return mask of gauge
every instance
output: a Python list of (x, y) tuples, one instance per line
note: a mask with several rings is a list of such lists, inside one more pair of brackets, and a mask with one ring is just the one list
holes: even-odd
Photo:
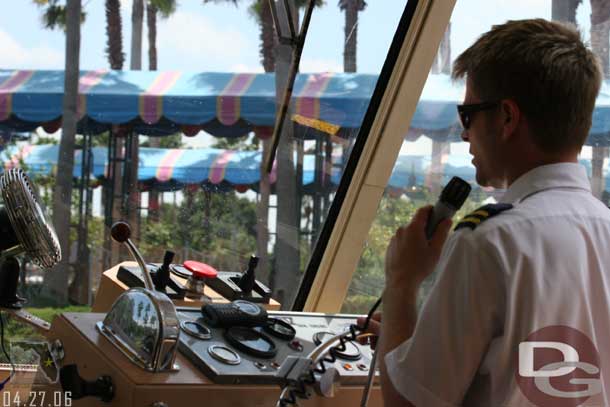
[(230, 344), (239, 350), (252, 356), (263, 358), (271, 358), (275, 356), (277, 352), (277, 349), (273, 340), (263, 333), (247, 327), (233, 326), (225, 331), (224, 336)]
[(268, 318), (268, 324), (264, 325), (263, 329), (268, 333), (274, 336), (284, 340), (292, 340), (296, 334), (296, 330), (288, 323), (282, 320), (274, 318)]
[(208, 353), (215, 359), (223, 363), (231, 365), (236, 365), (240, 363), (241, 359), (239, 355), (234, 351), (224, 346), (220, 345), (213, 345), (208, 348)]
[(211, 330), (198, 321), (185, 321), (181, 323), (181, 327), (184, 331), (190, 335), (199, 339), (206, 340), (211, 339)]
[(232, 304), (242, 312), (251, 316), (258, 316), (262, 311), (261, 307), (253, 303), (247, 301), (239, 300), (235, 300)]

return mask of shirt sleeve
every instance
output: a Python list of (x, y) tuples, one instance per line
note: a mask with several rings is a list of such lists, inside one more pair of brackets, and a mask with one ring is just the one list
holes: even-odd
[(412, 337), (387, 354), (385, 360), (388, 375), (394, 386), (401, 395), (417, 407), (461, 405), (465, 395), (480, 365), (493, 338), (500, 335), (503, 327), (505, 300), (504, 280), (500, 262), (491, 244), (481, 243), (477, 244), (470, 231), (456, 233), (448, 242), (437, 267), (439, 277), (421, 311)]

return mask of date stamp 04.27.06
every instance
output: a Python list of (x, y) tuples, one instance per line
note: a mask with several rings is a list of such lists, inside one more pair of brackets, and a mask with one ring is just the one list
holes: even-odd
[(55, 391), (17, 391), (13, 392), (7, 391), (3, 391), (1, 394), (0, 407), (71, 407), (72, 403), (71, 392)]

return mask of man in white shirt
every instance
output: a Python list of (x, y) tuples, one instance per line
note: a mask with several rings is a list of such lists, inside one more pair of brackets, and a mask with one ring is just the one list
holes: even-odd
[[(600, 406), (610, 406), (610, 359), (604, 356), (610, 349), (610, 210), (592, 196), (586, 172), (576, 160), (589, 131), (594, 104), (601, 82), (601, 69), (594, 55), (584, 46), (576, 30), (545, 20), (522, 20), (495, 26), (455, 60), (454, 78), (467, 77), (465, 101), (458, 109), (464, 127), (463, 140), (469, 143), (479, 185), (508, 189), (499, 204), (474, 212), (447, 241), (451, 220), (442, 222), (429, 242), (425, 237), (425, 227), (431, 207), (419, 209), (410, 224), (397, 230), (386, 253), (386, 286), (379, 344), (382, 390), (386, 406)], [(419, 285), (436, 267), (440, 275), (418, 318), (415, 307)], [(379, 330), (379, 325), (372, 321), (371, 330)]]

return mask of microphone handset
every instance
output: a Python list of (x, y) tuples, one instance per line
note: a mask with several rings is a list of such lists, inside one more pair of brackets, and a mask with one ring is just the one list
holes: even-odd
[(433, 209), (428, 219), (426, 227), (426, 238), (430, 240), (438, 224), (445, 219), (450, 218), (460, 209), (471, 191), (471, 187), (469, 183), (458, 177), (453, 177), (447, 185), (443, 189), (440, 196)]

